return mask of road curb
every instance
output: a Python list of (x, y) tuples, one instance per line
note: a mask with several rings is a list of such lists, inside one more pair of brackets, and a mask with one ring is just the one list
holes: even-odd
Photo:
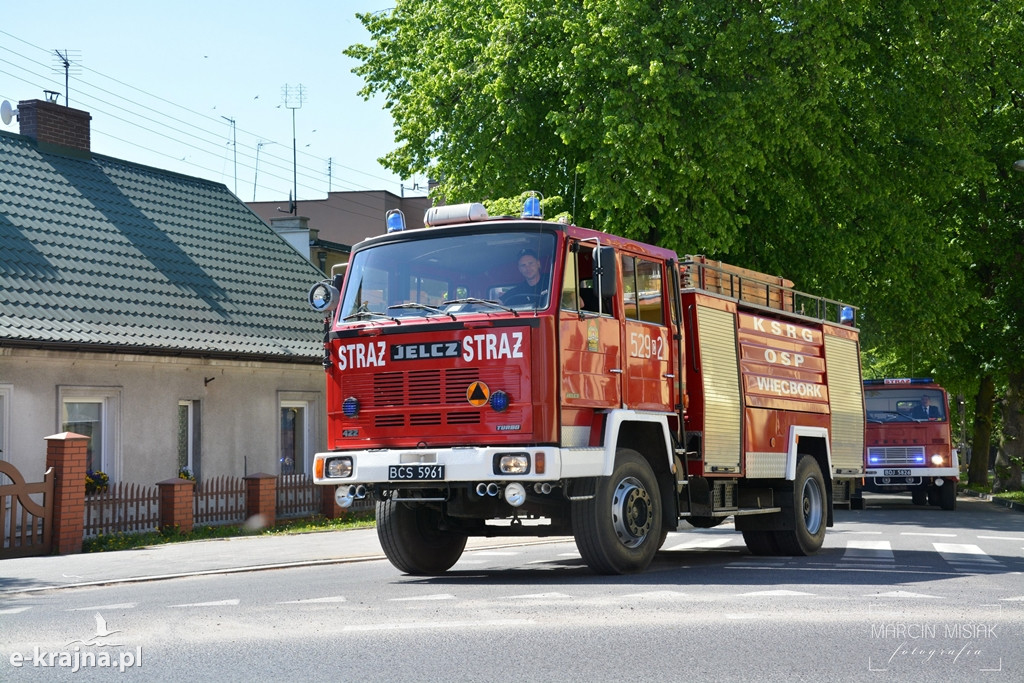
[(1017, 512), (1024, 512), (1024, 504), (990, 495), (973, 491), (969, 489), (961, 489), (958, 493), (968, 496), (985, 500), (993, 504), (1001, 506)]

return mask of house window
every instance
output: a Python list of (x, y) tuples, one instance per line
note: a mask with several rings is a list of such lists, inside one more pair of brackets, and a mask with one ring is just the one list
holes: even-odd
[(200, 420), (199, 401), (190, 401), (184, 400), (178, 402), (177, 463), (177, 471), (180, 475), (184, 471), (191, 473), (192, 477), (198, 480), (200, 463), (199, 452), (199, 428)]
[(279, 465), (281, 474), (309, 474), (316, 440), (316, 420), (318, 400), (317, 395), (300, 392), (280, 392), (279, 397)]
[(58, 391), (61, 410), (61, 431), (76, 433), (88, 437), (86, 467), (92, 471), (101, 471), (107, 474), (111, 481), (118, 481), (120, 474), (120, 455), (118, 426), (119, 422), (120, 389), (110, 388), (59, 387)]

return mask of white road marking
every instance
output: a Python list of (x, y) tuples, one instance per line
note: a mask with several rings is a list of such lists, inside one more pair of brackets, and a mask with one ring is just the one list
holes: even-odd
[(889, 592), (873, 594), (868, 594), (867, 597), (887, 597), (910, 598), (926, 598), (930, 599), (937, 598), (941, 596), (923, 594), (904, 591), (893, 591)]
[(668, 548), (662, 550), (674, 551), (692, 549), (714, 549), (732, 543), (735, 539), (731, 536), (727, 537), (699, 538), (687, 541)]
[(942, 533), (920, 532), (901, 532), (900, 536), (916, 536), (939, 537), (955, 537), (958, 535), (954, 533)]
[(754, 596), (813, 596), (816, 594), (812, 593), (780, 589), (781, 590), (774, 590), (758, 591), (739, 594), (741, 597)]
[(389, 601), (396, 602), (428, 601), (438, 601), (454, 599), (454, 596), (450, 594), (435, 594), (431, 595), (401, 598), (395, 598), (389, 599)]
[(136, 608), (136, 603), (121, 603), (119, 604), (114, 604), (94, 606), (75, 608), (70, 608), (66, 611), (88, 611), (105, 610), (128, 609)]
[(0, 610), (0, 615), (15, 614), (22, 613), (32, 608), (28, 606), (26, 607), (11, 608)]
[(537, 624), (534, 620), (525, 619), (508, 619), (504, 620), (468, 621), (447, 621), (415, 622), (409, 623), (359, 624), (347, 625), (342, 630), (348, 632), (361, 632), (429, 629), (433, 630), (440, 629), (462, 630), (477, 627), (499, 627), (503, 628), (519, 626), (525, 626)]
[(330, 603), (338, 603), (345, 602), (348, 600), (343, 596), (330, 596), (326, 597), (321, 597), (278, 602), (277, 604), (307, 604)]
[(842, 559), (845, 560), (862, 561), (866, 560), (873, 561), (882, 561), (890, 563), (895, 560), (890, 541), (849, 540)]
[(194, 603), (171, 605), (171, 607), (205, 607), (228, 606), (234, 606), (239, 605), (240, 601), (239, 599), (228, 599), (228, 600)]
[(936, 550), (948, 563), (956, 565), (1000, 565), (1001, 563), (986, 554), (979, 546), (971, 544), (932, 543)]

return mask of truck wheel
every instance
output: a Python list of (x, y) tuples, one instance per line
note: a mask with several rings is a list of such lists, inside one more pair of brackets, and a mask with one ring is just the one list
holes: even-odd
[(863, 510), (865, 506), (864, 498), (862, 493), (858, 493), (851, 496), (850, 501), (850, 510)]
[(747, 547), (753, 555), (764, 556), (774, 556), (782, 554), (780, 551), (775, 531), (765, 530), (746, 530), (741, 533)]
[(619, 448), (612, 476), (597, 480), (594, 499), (574, 502), (572, 512), (572, 527), (577, 546), (583, 559), (594, 572), (601, 574), (620, 574), (641, 571), (649, 565), (663, 540), (661, 503), (658, 483), (649, 464), (637, 451)]
[(466, 546), (467, 536), (439, 529), (440, 513), (424, 505), (411, 505), (387, 499), (377, 503), (376, 524), (379, 541), (387, 557), (394, 566), (405, 573), (416, 575), (435, 575), (444, 573), (458, 561)]
[(951, 511), (956, 510), (957, 494), (957, 482), (946, 481), (939, 491), (940, 505), (941, 509)]
[(914, 487), (911, 492), (913, 505), (921, 506), (926, 505), (928, 501), (928, 492), (926, 483), (921, 485)]
[(799, 556), (809, 555), (818, 551), (823, 544), (827, 520), (826, 511), (827, 499), (823, 476), (815, 458), (803, 454), (798, 460), (795, 479), (793, 483), (793, 508), (783, 512), (793, 515), (794, 528), (774, 532), (781, 554)]
[(938, 488), (934, 484), (928, 485), (927, 493), (927, 497), (928, 505), (935, 506), (940, 505), (940, 492)]

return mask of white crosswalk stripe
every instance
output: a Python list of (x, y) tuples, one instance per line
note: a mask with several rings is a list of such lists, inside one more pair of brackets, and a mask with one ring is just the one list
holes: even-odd
[(933, 543), (934, 549), (951, 565), (961, 570), (970, 571), (998, 571), (1004, 568), (1002, 563), (985, 553), (979, 546), (971, 544)]
[(847, 541), (847, 546), (843, 556), (842, 561), (882, 563), (891, 564), (895, 562), (895, 558), (890, 541), (880, 541), (853, 539)]
[(679, 544), (663, 548), (663, 550), (673, 551), (693, 549), (713, 549), (732, 544), (736, 542), (736, 537), (731, 536), (704, 537), (692, 539)]

